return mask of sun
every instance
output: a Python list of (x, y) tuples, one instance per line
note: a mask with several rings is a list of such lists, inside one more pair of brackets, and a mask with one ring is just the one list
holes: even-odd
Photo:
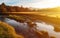
[(31, 5), (30, 6), (34, 8), (51, 8), (60, 6), (60, 0), (49, 0), (45, 1), (40, 1), (42, 2), (38, 1), (40, 2), (31, 3)]

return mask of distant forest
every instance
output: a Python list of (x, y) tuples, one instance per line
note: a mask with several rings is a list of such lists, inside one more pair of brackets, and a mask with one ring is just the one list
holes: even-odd
[(26, 7), (26, 8), (22, 6), (21, 7), (15, 6), (11, 6), (5, 5), (3, 2), (0, 6), (0, 12), (36, 12), (36, 10), (35, 9), (31, 9)]

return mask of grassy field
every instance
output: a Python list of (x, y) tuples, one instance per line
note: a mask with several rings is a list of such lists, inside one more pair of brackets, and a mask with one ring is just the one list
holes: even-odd
[(16, 12), (18, 13), (14, 12), (8, 13), (10, 12), (6, 13), (2, 13), (6, 15), (6, 14), (9, 15), (8, 17), (17, 21), (21, 22), (21, 19), (24, 23), (25, 20), (26, 22), (28, 18), (30, 21), (42, 21), (48, 24), (50, 24), (54, 26), (55, 28), (60, 30), (60, 13), (58, 12), (59, 13), (55, 12), (48, 12), (50, 13), (46, 12)]

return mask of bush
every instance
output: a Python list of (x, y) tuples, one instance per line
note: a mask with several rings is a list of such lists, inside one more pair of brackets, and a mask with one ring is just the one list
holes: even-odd
[(0, 38), (23, 38), (23, 36), (19, 35), (16, 34), (14, 28), (11, 26), (5, 23), (0, 21)]

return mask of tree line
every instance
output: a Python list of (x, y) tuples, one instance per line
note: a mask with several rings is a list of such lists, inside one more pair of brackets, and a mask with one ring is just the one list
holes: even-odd
[(8, 6), (3, 3), (0, 5), (0, 12), (35, 12), (37, 10), (33, 9), (33, 10), (29, 8), (26, 7), (25, 9), (22, 5), (21, 7), (15, 6)]

